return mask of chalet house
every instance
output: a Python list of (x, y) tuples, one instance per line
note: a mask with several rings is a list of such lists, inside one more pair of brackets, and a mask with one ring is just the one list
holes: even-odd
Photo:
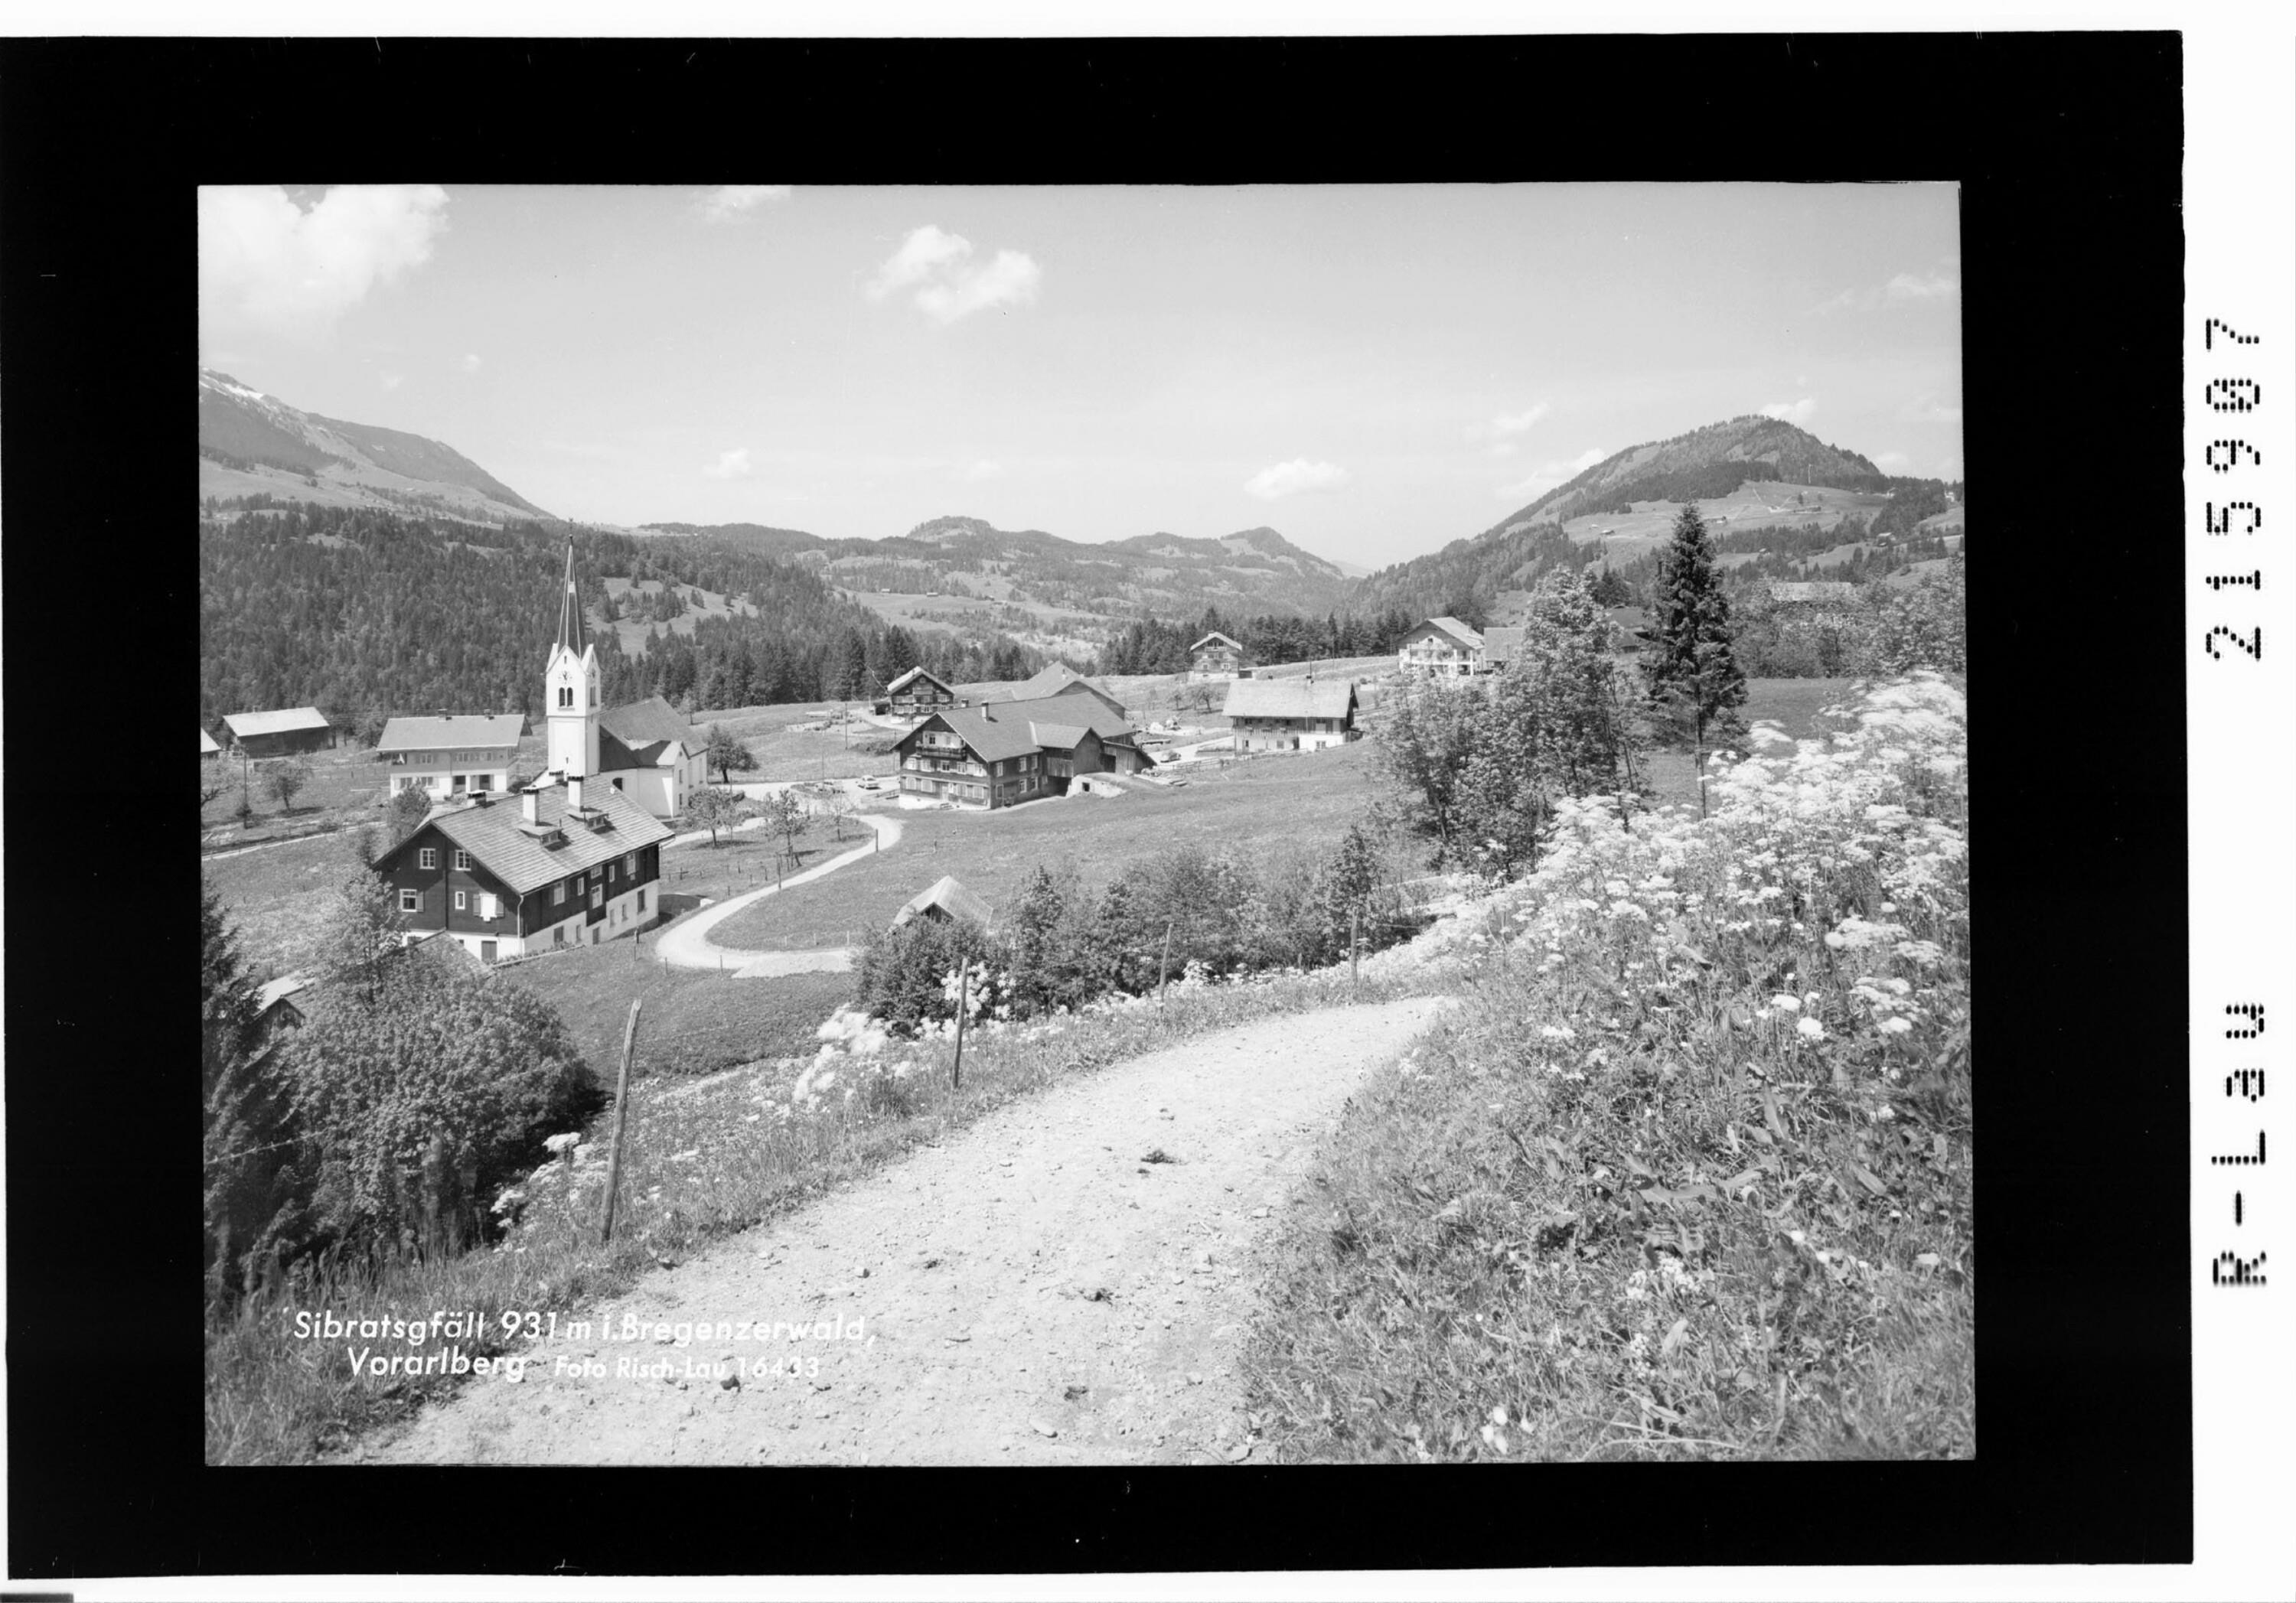
[(600, 710), (600, 671), (594, 645), (587, 642), (572, 571), (572, 549), (570, 544), (558, 637), (545, 667), (546, 771), (558, 778), (588, 777), (630, 799), (658, 820), (677, 816), (693, 792), (706, 785), (706, 741), (682, 716), (658, 697), (606, 711)]
[(1100, 692), (1079, 682), (1061, 694), (1024, 701), (996, 701), (935, 712), (899, 740), (896, 748), (903, 794), (988, 809), (1066, 792), (1074, 777), (1097, 773), (1139, 773), (1150, 765), (1122, 714), (1110, 712)]
[(1494, 626), (1485, 632), (1481, 667), (1486, 670), (1494, 673), (1502, 672), (1520, 656), (1526, 627), (1520, 626)]
[(200, 730), (201, 747), (200, 754), (201, 760), (214, 760), (219, 758), (221, 748), (203, 726)]
[(433, 813), (415, 832), (375, 863), (409, 937), (443, 934), (485, 962), (568, 945), (595, 944), (636, 931), (659, 914), (660, 846), (672, 832), (623, 794), (577, 775), (498, 799), (477, 791), (461, 806)]
[(508, 791), (524, 717), (515, 713), (490, 716), (478, 715), (399, 717), (389, 719), (376, 748), (377, 755), (394, 768), (389, 789), (393, 792), (421, 787), (436, 797), (456, 797), (468, 792)]
[(225, 721), (243, 753), (250, 758), (263, 759), (324, 749), (334, 744), (333, 731), (323, 715), (314, 707), (228, 715)]
[(963, 920), (985, 928), (991, 922), (991, 908), (954, 878), (947, 875), (904, 905), (895, 915), (891, 927), (898, 928), (918, 918), (938, 920)]
[(1472, 674), (1481, 660), (1485, 644), (1483, 634), (1453, 617), (1444, 617), (1427, 619), (1405, 636), (1398, 650), (1398, 667), (1405, 671), (1449, 677), (1464, 677)]
[(1232, 724), (1238, 752), (1322, 749), (1344, 744), (1360, 737), (1356, 724), (1357, 696), (1352, 680), (1272, 679), (1234, 680), (1228, 687), (1224, 712)]
[(1232, 681), (1247, 673), (1244, 650), (1238, 642), (1215, 631), (1207, 634), (1189, 647), (1190, 678), (1201, 682)]
[(890, 682), (887, 688), (887, 710), (892, 716), (903, 717), (922, 717), (941, 707), (957, 706), (959, 698), (951, 687), (920, 667), (911, 668)]

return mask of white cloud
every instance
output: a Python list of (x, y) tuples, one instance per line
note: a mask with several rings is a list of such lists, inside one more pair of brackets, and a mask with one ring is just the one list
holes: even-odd
[(1890, 300), (1928, 299), (1951, 295), (1958, 290), (1957, 280), (1948, 274), (1938, 273), (1924, 277), (1901, 273), (1892, 277), (1884, 288)]
[(962, 237), (928, 225), (912, 231), (894, 254), (878, 268), (864, 288), (871, 299), (882, 299), (898, 290), (918, 285), (914, 304), (945, 325), (978, 310), (1001, 304), (1025, 304), (1034, 299), (1042, 276), (1040, 267), (1025, 253), (1002, 249), (986, 266), (971, 266), (973, 246)]
[(1905, 453), (1895, 451), (1877, 453), (1872, 459), (1877, 466), (1888, 473), (1901, 474), (1912, 465), (1912, 459)]
[(1502, 438), (1527, 432), (1551, 412), (1551, 405), (1542, 402), (1521, 413), (1501, 415), (1493, 419), (1490, 427), (1493, 433)]
[(1521, 480), (1495, 487), (1495, 495), (1498, 499), (1511, 501), (1533, 500), (1606, 459), (1611, 454), (1602, 447), (1594, 446), (1576, 458), (1543, 463)]
[(404, 382), (404, 375), (396, 372), (385, 371), (378, 374), (381, 386), (387, 391), (395, 389)]
[(438, 185), (334, 186), (306, 210), (278, 186), (203, 186), (198, 192), (199, 291), (202, 331), (250, 324), (265, 331), (310, 339), (323, 339), (373, 287), (425, 262), (446, 224), (447, 192)]
[(739, 448), (723, 452), (715, 464), (705, 466), (701, 471), (705, 478), (720, 480), (729, 480), (749, 477), (752, 471), (750, 449)]
[(1963, 418), (1962, 408), (1957, 405), (1948, 405), (1933, 393), (1923, 395), (1902, 408), (1899, 416), (1905, 420), (1923, 423), (1942, 423), (1959, 424)]
[(1327, 491), (1343, 487), (1350, 478), (1344, 468), (1327, 462), (1296, 459), (1264, 468), (1243, 485), (1245, 493), (1262, 501), (1273, 501), (1298, 494)]
[(1958, 278), (1950, 272), (1940, 268), (1927, 274), (1898, 273), (1882, 286), (1847, 289), (1812, 308), (1812, 315), (1824, 315), (1847, 309), (1871, 311), (1883, 305), (1936, 299), (1958, 293)]
[(982, 482), (1004, 477), (1005, 470), (1001, 464), (993, 461), (982, 460), (974, 462), (964, 470), (962, 476), (968, 482)]
[(481, 359), (477, 354), (466, 354), (459, 360), (458, 366), (463, 373), (474, 373), (480, 370), (482, 364)]
[(1761, 415), (1797, 424), (1804, 422), (1813, 414), (1816, 405), (1814, 399), (1807, 397), (1795, 401), (1770, 403), (1759, 408)]
[(765, 203), (784, 200), (791, 193), (791, 185), (724, 185), (706, 192), (699, 198), (698, 206), (703, 219), (713, 223), (738, 220)]

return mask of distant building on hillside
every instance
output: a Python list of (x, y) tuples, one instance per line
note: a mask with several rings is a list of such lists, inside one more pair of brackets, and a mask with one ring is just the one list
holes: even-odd
[(219, 758), (221, 748), (203, 725), (200, 732), (201, 747), (200, 754), (201, 760), (214, 760)]
[(1351, 680), (1239, 679), (1229, 683), (1223, 712), (1232, 724), (1237, 751), (1315, 750), (1344, 744), (1357, 738), (1356, 687)]
[(393, 792), (419, 787), (437, 797), (453, 797), (470, 792), (508, 790), (524, 717), (512, 713), (494, 716), (474, 715), (394, 717), (387, 722), (375, 752), (395, 770), (388, 787)]
[(324, 716), (314, 707), (228, 715), (225, 721), (246, 757), (263, 759), (324, 749), (334, 744), (334, 732)]
[(1222, 634), (1212, 632), (1190, 646), (1190, 678), (1201, 682), (1230, 681), (1248, 673), (1244, 650), (1241, 644)]
[(311, 976), (299, 972), (277, 978), (259, 987), (256, 1001), (256, 1027), (266, 1050), (285, 1031), (300, 1028), (308, 1021), (304, 1011), (294, 1000), (314, 984)]
[(1398, 667), (1404, 671), (1448, 677), (1464, 677), (1472, 674), (1482, 658), (1484, 635), (1457, 619), (1447, 616), (1427, 619), (1405, 636), (1398, 649)]
[(920, 666), (900, 675), (887, 685), (887, 707), (891, 716), (921, 717), (942, 707), (958, 705), (959, 699), (954, 689)]

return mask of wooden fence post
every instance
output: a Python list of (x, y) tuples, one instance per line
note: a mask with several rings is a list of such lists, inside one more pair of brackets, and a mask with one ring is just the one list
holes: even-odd
[(1170, 944), (1175, 920), (1168, 920), (1160, 962), (1158, 986), (1158, 1001), (1160, 1008), (1163, 1004)]
[(969, 974), (969, 959), (960, 963), (956, 1022), (955, 1048), (952, 1071), (952, 1089), (961, 1089), (962, 1059), (966, 1024)]
[(1360, 906), (1351, 908), (1350, 920), (1350, 1002), (1356, 1000), (1359, 976), (1360, 956)]
[(642, 998), (631, 1002), (618, 1077), (616, 1129), (610, 1161), (605, 1213), (602, 1231), (601, 1246), (610, 1242), (615, 1213), (619, 1178), (627, 1124), (629, 1075), (635, 1035), (643, 1002)]

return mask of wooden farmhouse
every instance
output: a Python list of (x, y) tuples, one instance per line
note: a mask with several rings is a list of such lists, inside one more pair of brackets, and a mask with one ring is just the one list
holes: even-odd
[(920, 666), (912, 668), (892, 680), (887, 687), (887, 711), (893, 716), (921, 718), (940, 708), (958, 705), (956, 691)]
[(418, 787), (439, 797), (453, 798), (469, 792), (507, 791), (525, 719), (518, 713), (494, 716), (472, 715), (392, 718), (387, 722), (375, 752), (393, 768), (389, 788), (393, 792)]
[(658, 697), (603, 712), (599, 706), (600, 671), (594, 644), (587, 642), (572, 569), (572, 548), (570, 544), (558, 635), (545, 668), (546, 771), (558, 778), (583, 777), (602, 781), (605, 788), (623, 795), (659, 820), (677, 816), (693, 792), (706, 786), (706, 741), (680, 714)]
[(948, 707), (931, 715), (897, 744), (902, 794), (988, 809), (1067, 792), (1073, 778), (1095, 773), (1139, 773), (1149, 765), (1121, 711), (1111, 711), (1104, 694), (1078, 680), (1060, 693), (1028, 700), (996, 700), (968, 707)]
[(1054, 663), (1028, 680), (1015, 683), (990, 683), (963, 688), (972, 692), (960, 698), (963, 704), (975, 707), (992, 703), (1031, 701), (1062, 694), (1087, 694), (1096, 699), (1109, 713), (1122, 720), (1127, 711), (1119, 699), (1096, 686), (1061, 663)]
[(524, 789), (513, 799), (475, 791), (461, 806), (433, 813), (414, 834), (381, 856), (376, 864), (408, 938), (444, 934), (484, 962), (569, 945), (594, 945), (636, 931), (659, 914), (660, 846), (672, 832), (623, 794), (594, 780), (574, 776)]
[(1406, 635), (1398, 649), (1398, 667), (1405, 672), (1447, 677), (1465, 677), (1475, 672), (1481, 660), (1485, 643), (1483, 634), (1453, 617), (1442, 617), (1426, 620)]
[(1232, 724), (1237, 751), (1316, 750), (1344, 744), (1360, 737), (1356, 723), (1357, 699), (1353, 681), (1300, 679), (1240, 679), (1229, 683), (1224, 712)]
[(1201, 682), (1232, 681), (1248, 673), (1244, 650), (1240, 643), (1222, 634), (1213, 631), (1189, 647), (1191, 679)]
[(263, 759), (324, 749), (334, 744), (333, 731), (324, 716), (314, 707), (228, 715), (225, 720), (242, 751), (250, 758)]

